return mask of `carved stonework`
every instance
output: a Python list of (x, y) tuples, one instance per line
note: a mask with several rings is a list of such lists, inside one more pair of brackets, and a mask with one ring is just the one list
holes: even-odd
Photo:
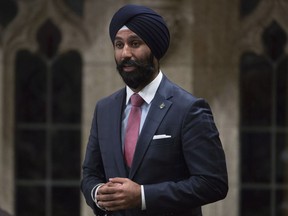
[[(17, 54), (19, 50), (24, 50), (40, 58), (37, 52), (39, 49), (39, 43), (37, 34), (43, 25), (48, 30), (55, 27), (61, 32), (62, 40), (57, 45), (57, 49), (53, 49), (52, 53), (48, 52), (48, 57), (55, 54), (65, 59), (65, 55), (60, 55), (70, 50), (81, 50), (88, 46), (88, 30), (82, 17), (66, 3), (72, 1), (40, 0), (0, 0), (0, 61), (0, 85), (1, 86), (0, 97), (0, 119), (5, 125), (0, 124), (0, 168), (1, 172), (6, 174), (0, 177), (0, 206), (11, 213), (15, 213), (15, 186), (14, 182), (15, 178), (14, 173), (15, 153), (14, 149), (15, 133), (15, 103), (14, 99), (15, 95), (15, 62)], [(14, 2), (17, 12), (13, 18), (8, 14), (9, 19), (3, 18), (2, 10), (8, 7), (2, 7), (10, 2)], [(39, 51), (47, 50), (47, 47), (41, 47)], [(72, 64), (63, 64), (67, 66)]]
[(257, 7), (261, 1), (262, 0), (240, 0), (240, 13), (241, 17), (244, 17), (250, 15), (248, 14), (252, 14)]
[(79, 48), (87, 46), (88, 36), (88, 31), (81, 16), (79, 16), (78, 12), (73, 11), (69, 5), (65, 4), (64, 1), (46, 0), (23, 0), (18, 2), (17, 6), (19, 9), (19, 11), (13, 22), (4, 29), (2, 33), (3, 36), (2, 39), (4, 50), (15, 50), (20, 47), (28, 49), (32, 51), (36, 51), (36, 34), (39, 27), (49, 19), (52, 20), (59, 29), (64, 32), (63, 41), (60, 50), (64, 50), (68, 47), (73, 48)]
[[(246, 50), (250, 50), (259, 53), (263, 53), (263, 48), (261, 39), (261, 35), (265, 29), (275, 20), (287, 34), (288, 30), (288, 18), (287, 14), (288, 8), (288, 0), (274, 0), (268, 1), (261, 1), (258, 6), (253, 13), (246, 17), (242, 19), (240, 31), (238, 35), (240, 35), (239, 39), (241, 42), (239, 51), (241, 53)], [(287, 51), (287, 46), (286, 49)]]
[(18, 8), (16, 3), (15, 2), (15, 1), (10, 0), (6, 0), (4, 1), (0, 1), (0, 48), (2, 44), (2, 35), (4, 31), (4, 30), (13, 20), (17, 14), (18, 12)]
[[(288, 62), (287, 53), (288, 15), (287, 17), (288, 5), (288, 0), (262, 0), (253, 12), (240, 19), (239, 38), (240, 44), (238, 53), (239, 61), (239, 68), (240, 98), (239, 102), (240, 112), (240, 127), (239, 134), (241, 145), (240, 150), (240, 158), (242, 162), (240, 168), (241, 176), (239, 190), (241, 194), (240, 208), (243, 214), (250, 215), (262, 215), (268, 208), (276, 210), (270, 215), (283, 215), (287, 214), (287, 193), (283, 185), (287, 185), (287, 134), (285, 131), (287, 128), (287, 92), (288, 87), (287, 82), (287, 66)], [(263, 206), (256, 203), (263, 203), (274, 196), (275, 188), (277, 188), (275, 195), (277, 202), (267, 202), (267, 209)], [(261, 150), (261, 155), (256, 153), (259, 148), (258, 143), (260, 139), (261, 146), (266, 146), (266, 152)], [(266, 129), (269, 131), (267, 138), (265, 133)], [(279, 132), (283, 128), (283, 134)], [(260, 127), (262, 132), (257, 131)], [(256, 198), (258, 202), (253, 202)], [(256, 164), (257, 168), (252, 167)], [(248, 155), (248, 152), (253, 154)], [(267, 139), (269, 142), (265, 143)]]

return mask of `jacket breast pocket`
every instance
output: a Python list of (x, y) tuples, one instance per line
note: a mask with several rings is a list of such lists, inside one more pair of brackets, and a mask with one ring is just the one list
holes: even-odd
[(173, 145), (174, 141), (174, 138), (171, 137), (169, 138), (153, 139), (151, 143), (151, 146), (164, 145)]
[(182, 151), (181, 146), (179, 142), (177, 142), (175, 138), (166, 138), (164, 139), (160, 139), (152, 140), (149, 147), (146, 155), (151, 163), (159, 165), (163, 165), (172, 164), (179, 160), (180, 157), (182, 157)]

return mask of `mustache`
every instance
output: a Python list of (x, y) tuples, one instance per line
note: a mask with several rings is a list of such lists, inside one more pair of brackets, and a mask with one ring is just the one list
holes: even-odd
[(137, 61), (136, 61), (129, 59), (130, 60), (125, 60), (121, 61), (118, 65), (117, 63), (117, 69), (121, 69), (125, 66), (132, 66), (139, 67), (143, 66), (143, 64)]

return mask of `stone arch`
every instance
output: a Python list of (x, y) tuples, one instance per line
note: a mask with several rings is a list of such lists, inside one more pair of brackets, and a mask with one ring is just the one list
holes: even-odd
[[(19, 50), (25, 50), (36, 55), (39, 49), (37, 38), (37, 33), (40, 27), (48, 20), (56, 25), (60, 30), (63, 37), (58, 50), (58, 55), (64, 54), (72, 50), (77, 51), (76, 55), (82, 56), (82, 50), (89, 45), (89, 33), (85, 24), (85, 19), (77, 14), (73, 9), (69, 8), (69, 5), (63, 3), (59, 7), (59, 1), (42, 0), (44, 1), (30, 0), (32, 1), (19, 1), (12, 4), (17, 12), (14, 17), (7, 20), (5, 19), (0, 25), (0, 48), (1, 54), (0, 53), (1, 67), (0, 72), (1, 88), (0, 95), (1, 105), (0, 113), (1, 123), (0, 143), (1, 161), (0, 167), (1, 173), (6, 173), (0, 177), (0, 183), (1, 187), (0, 192), (0, 208), (3, 206), (9, 213), (14, 213), (14, 175), (13, 171), (14, 167), (14, 126), (15, 115), (14, 117), (15, 106), (14, 101), (15, 87), (14, 83), (15, 77), (15, 66), (16, 56)], [(2, 1), (8, 3), (11, 1)]]
[[(255, 11), (248, 16), (244, 17), (241, 21), (239, 31), (239, 39), (240, 43), (239, 50), (240, 53), (248, 49), (257, 53), (262, 53), (262, 46), (261, 35), (265, 28), (271, 24), (275, 20), (281, 27), (284, 31), (288, 32), (288, 28), (287, 24), (288, 20), (287, 14), (288, 6), (287, 1), (283, 0), (275, 1), (261, 1)], [(288, 46), (287, 43), (285, 49), (287, 50)]]

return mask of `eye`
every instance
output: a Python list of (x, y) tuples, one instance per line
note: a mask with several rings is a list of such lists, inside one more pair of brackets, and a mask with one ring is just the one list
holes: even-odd
[(135, 48), (139, 47), (140, 46), (140, 42), (136, 40), (135, 40), (131, 42), (131, 46)]
[(122, 49), (124, 45), (123, 44), (122, 42), (118, 41), (116, 41), (114, 45), (117, 49)]

